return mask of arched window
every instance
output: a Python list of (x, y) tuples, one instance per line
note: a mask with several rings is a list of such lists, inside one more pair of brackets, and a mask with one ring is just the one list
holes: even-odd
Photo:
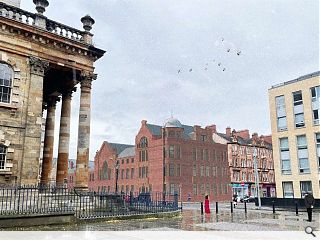
[(105, 180), (109, 179), (108, 178), (108, 165), (106, 161), (103, 163), (103, 169), (102, 170), (103, 174), (102, 172), (103, 176), (102, 178)]
[(146, 137), (142, 137), (140, 140), (139, 144), (139, 148), (141, 148), (141, 150), (139, 152), (139, 161), (148, 161), (148, 154), (147, 149), (148, 145), (148, 141)]
[(140, 140), (140, 148), (144, 148), (148, 147), (148, 141), (146, 137), (142, 137)]
[(13, 70), (8, 64), (0, 63), (0, 103), (10, 103), (11, 97), (12, 82)]
[(5, 169), (6, 157), (7, 149), (4, 145), (0, 145), (0, 169)]

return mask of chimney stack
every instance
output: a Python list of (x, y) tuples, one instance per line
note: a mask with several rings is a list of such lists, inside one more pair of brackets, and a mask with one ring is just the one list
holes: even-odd
[(216, 125), (215, 124), (207, 126), (208, 129), (211, 129), (213, 133), (216, 133), (217, 132)]
[(226, 134), (229, 138), (231, 135), (231, 129), (232, 128), (228, 127), (226, 129)]

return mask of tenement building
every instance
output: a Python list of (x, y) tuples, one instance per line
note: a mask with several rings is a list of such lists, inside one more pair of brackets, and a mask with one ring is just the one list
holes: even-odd
[(230, 186), (230, 176), (228, 171), (227, 146), (213, 141), (211, 127), (202, 128), (199, 126), (194, 126), (182, 125), (178, 119), (171, 118), (162, 126), (150, 124), (143, 120), (141, 123), (141, 128), (136, 136), (134, 145), (127, 145), (104, 142), (95, 157), (94, 173), (89, 184), (89, 189), (96, 191), (117, 192), (129, 193), (130, 191), (137, 192), (164, 192), (170, 194), (178, 193), (183, 201), (202, 201), (207, 193), (211, 200), (224, 201), (230, 201), (232, 193)]
[[(230, 127), (227, 127), (225, 133), (220, 133), (216, 131), (216, 126), (212, 125), (213, 133), (213, 140), (223, 144), (227, 144), (228, 152), (229, 173), (231, 176), (231, 184), (233, 191), (233, 193), (241, 197), (248, 196), (257, 196), (256, 184), (259, 185), (260, 193), (260, 197), (276, 197), (276, 190), (274, 170), (274, 165), (272, 153), (272, 140), (271, 135), (265, 136), (254, 133), (251, 137), (248, 129), (239, 131), (233, 130), (232, 132)], [(255, 180), (257, 175), (257, 181)]]
[(318, 71), (272, 87), (269, 90), (270, 114), (272, 131), (273, 151), (275, 170), (275, 176), (277, 188), (277, 197), (284, 198), (302, 198), (308, 192), (312, 192), (315, 198), (320, 198), (320, 136), (319, 114), (320, 102), (320, 72)]
[[(0, 184), (37, 184), (40, 171), (41, 173), (41, 183), (48, 184), (52, 175), (53, 144), (55, 140), (59, 142), (57, 165), (55, 174), (57, 183), (61, 184), (67, 182), (71, 107), (71, 97), (79, 82), (81, 89), (76, 169), (76, 187), (86, 189), (88, 185), (89, 140), (90, 136), (90, 101), (92, 81), (96, 79), (93, 63), (104, 55), (104, 51), (93, 46), (92, 41), (93, 35), (90, 31), (95, 21), (88, 15), (81, 19), (84, 31), (73, 28), (47, 18), (44, 13), (49, 4), (48, 0), (34, 0), (37, 13), (33, 13), (20, 9), (20, 1), (12, 0), (0, 0), (0, 7)], [(54, 131), (58, 124), (55, 123), (56, 104), (59, 99), (62, 103), (59, 131), (59, 139), (54, 139)], [(45, 131), (43, 145), (43, 158), (41, 171), (39, 169), (39, 164), (41, 145), (42, 117), (46, 117), (45, 124)]]

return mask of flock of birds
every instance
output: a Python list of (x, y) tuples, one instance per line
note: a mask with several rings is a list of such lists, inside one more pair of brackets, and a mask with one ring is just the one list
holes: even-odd
[[(235, 54), (236, 56), (240, 56), (242, 53), (239, 49), (235, 48), (233, 44), (231, 43), (229, 43), (223, 38), (222, 37), (220, 41), (216, 41), (216, 46), (222, 45), (223, 48), (226, 53), (231, 54)], [(221, 70), (224, 72), (227, 70), (226, 66), (219, 61), (220, 60), (213, 59), (211, 64), (215, 65)], [(207, 71), (209, 66), (209, 62), (207, 62), (204, 67), (203, 70)], [(183, 72), (183, 69), (179, 69), (178, 68), (177, 73), (180, 74)], [(186, 71), (190, 73), (193, 71), (193, 68), (190, 68), (187, 70)]]

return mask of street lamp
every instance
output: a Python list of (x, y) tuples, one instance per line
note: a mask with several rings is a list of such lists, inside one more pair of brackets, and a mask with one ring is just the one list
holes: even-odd
[(119, 160), (116, 161), (115, 170), (115, 179), (116, 177), (115, 186), (115, 192), (117, 195), (118, 191), (118, 182), (119, 168), (120, 167)]
[(261, 208), (261, 200), (260, 196), (259, 181), (259, 176), (257, 166), (257, 153), (256, 146), (254, 146), (254, 150), (253, 154), (254, 160), (255, 178), (255, 182), (256, 192), (258, 199), (258, 204), (260, 210)]

